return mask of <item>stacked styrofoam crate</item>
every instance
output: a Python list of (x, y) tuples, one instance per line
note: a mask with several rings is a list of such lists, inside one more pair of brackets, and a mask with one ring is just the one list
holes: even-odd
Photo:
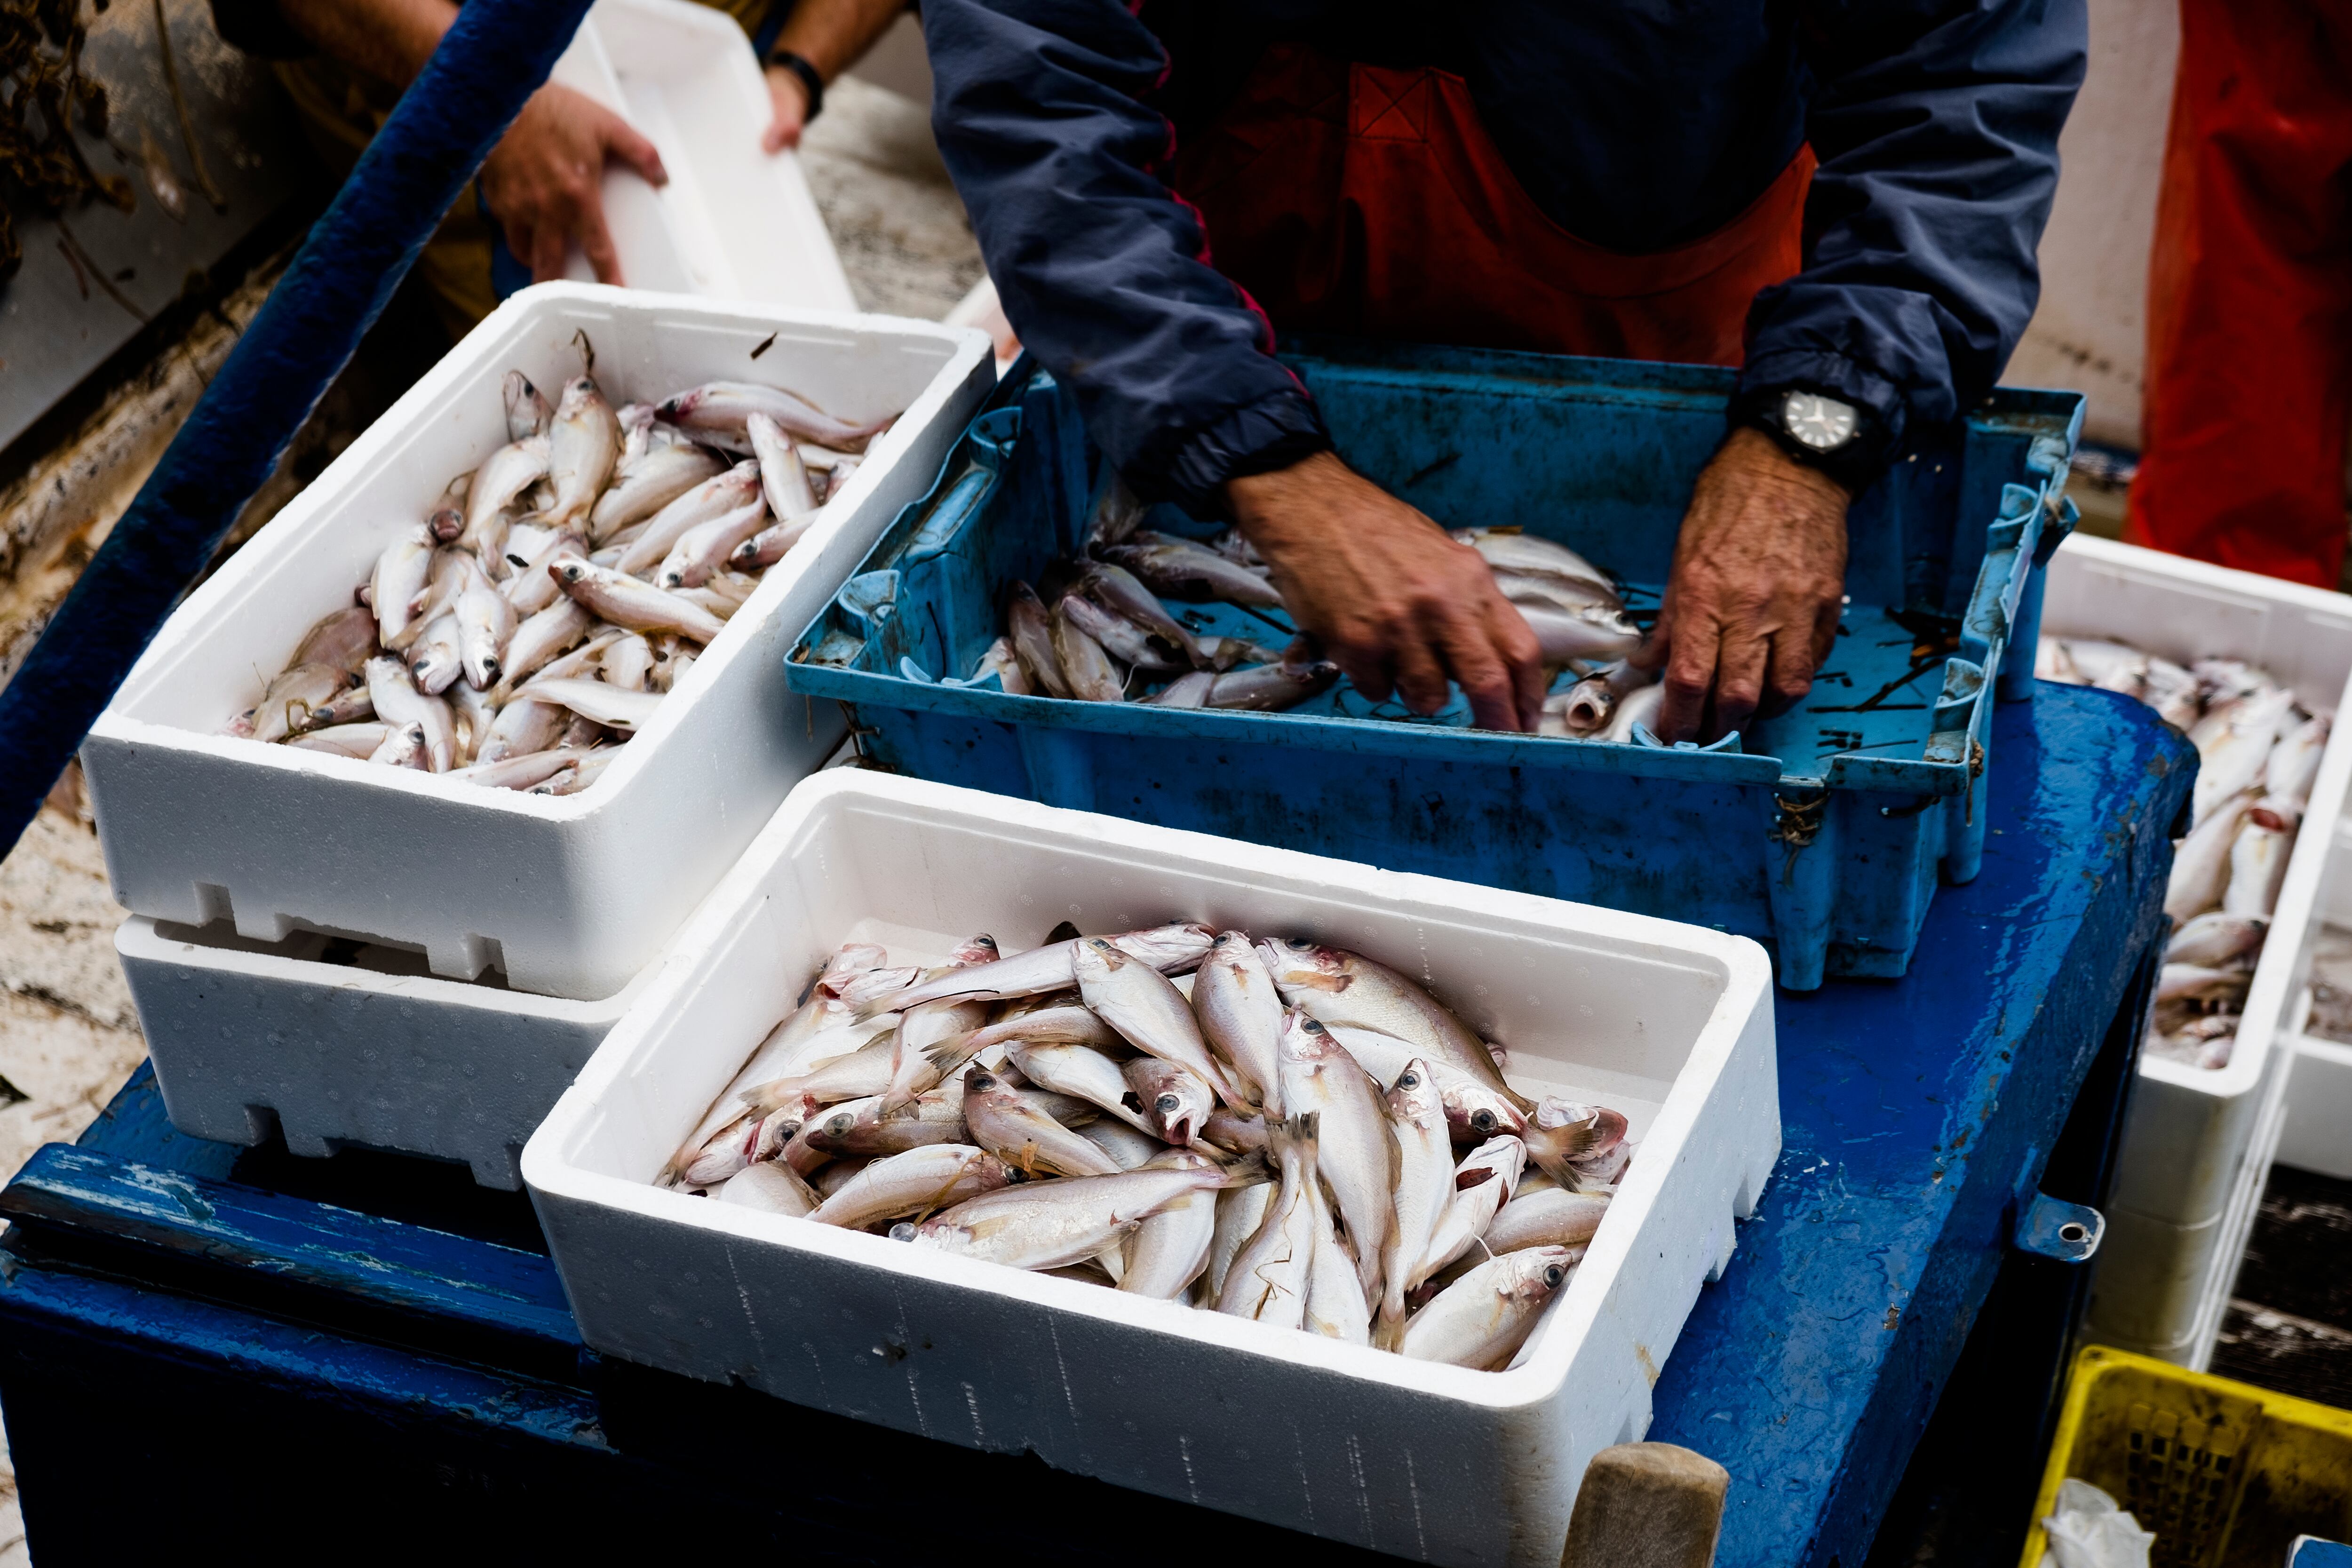
[[(1034, 1453), (1053, 1466), (1407, 1558), (1444, 1563), (1556, 1565), (1582, 1468), (1596, 1451), (1646, 1431), (1652, 1386), (1706, 1280), (1719, 1275), (1778, 1156), (1780, 1131), (1769, 963), (1755, 942), (1700, 928), (1065, 810), (902, 777), (836, 769), (803, 783), (678, 939), (677, 954), (622, 1019), (525, 1149), (522, 1167), (585, 1342), (604, 1352), (981, 1449)], [(1506, 1045), (1517, 1087), (1604, 1102), (1627, 1113), (1639, 1149), (1585, 1259), (1512, 1370), (1476, 1372), (656, 1188), (656, 1174), (836, 943), (882, 942), (902, 961), (936, 957), (976, 931), (1025, 949), (1065, 918), (1093, 932), (1181, 919), (1345, 945), (1424, 978), (1481, 1036)]]
[[(275, 1110), (295, 1147), (353, 1141), (465, 1161), (488, 1178), (514, 1181), (510, 1157), (582, 1053), (619, 1012), (612, 999), (645, 970), (801, 777), (820, 765), (843, 735), (841, 717), (794, 699), (783, 687), (782, 652), (900, 508), (923, 491), (994, 380), (988, 339), (970, 330), (559, 283), (523, 291), (480, 325), (175, 612), (91, 731), (82, 754), (116, 899), (135, 914), (182, 928), (168, 944), (136, 927), (124, 933), (148, 1037), (168, 1108), (200, 1135), (247, 1142), (268, 1125), (235, 1108)], [(541, 796), (218, 733), (259, 694), (316, 618), (346, 603), (385, 543), (425, 515), (451, 477), (470, 469), (508, 439), (499, 384), (510, 368), (553, 390), (579, 373), (585, 344), (612, 401), (655, 398), (720, 377), (789, 385), (845, 419), (901, 413), (793, 552), (779, 562), (593, 786), (570, 796)], [(417, 1018), (450, 1071), (464, 1039), (479, 1037), (482, 1063), (531, 1056), (537, 1097), (506, 1095), (490, 1122), (454, 1121), (441, 1098), (465, 1082), (427, 1074), (404, 1089), (367, 1061), (368, 1039), (292, 1021), (364, 994), (379, 1005), (365, 1016)], [(290, 952), (242, 953), (206, 929), (268, 945), (314, 931), (421, 953), (438, 985), (403, 984)], [(239, 1019), (218, 1015), (221, 992), (261, 986), (276, 1002)], [(244, 1031), (247, 1048), (218, 1049), (220, 1026)], [(463, 984), (494, 972), (510, 990)]]
[(2352, 772), (2352, 744), (2345, 740), (2343, 707), (2352, 667), (2352, 598), (2077, 534), (2052, 560), (2041, 626), (2044, 636), (2113, 638), (2185, 665), (2204, 658), (2239, 658), (2268, 669), (2307, 710), (2338, 716), (2250, 987), (2229, 1066), (2217, 1070), (2144, 1055), (2134, 1089), (2084, 1331), (2091, 1339), (2201, 1369), (2207, 1363), (2277, 1138), (2309, 961), (2313, 918)]

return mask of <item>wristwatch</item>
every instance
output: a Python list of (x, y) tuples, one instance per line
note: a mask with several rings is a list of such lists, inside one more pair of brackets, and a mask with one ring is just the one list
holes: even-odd
[(1881, 443), (1874, 439), (1868, 413), (1832, 395), (1802, 388), (1787, 388), (1752, 396), (1735, 415), (1735, 422), (1764, 432), (1798, 461), (1818, 468), (1857, 492), (1875, 478), (1882, 462)]
[(805, 91), (807, 103), (803, 124), (813, 122), (821, 112), (824, 96), (824, 83), (822, 76), (814, 64), (802, 56), (790, 50), (779, 49), (769, 55), (766, 64), (789, 70), (799, 79)]

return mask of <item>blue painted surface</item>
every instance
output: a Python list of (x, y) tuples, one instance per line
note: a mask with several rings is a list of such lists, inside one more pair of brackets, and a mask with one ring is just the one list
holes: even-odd
[[(1734, 1477), (1720, 1563), (1727, 1568), (1856, 1568), (2005, 1252), (2011, 1232), (2141, 955), (2158, 936), (2170, 828), (2193, 779), (2193, 752), (2133, 702), (2093, 690), (2046, 688), (2036, 703), (2000, 708), (1995, 731), (2008, 763), (1991, 789), (1983, 875), (1937, 900), (1907, 981), (1843, 983), (1777, 1001), (1786, 1153), (1724, 1279), (1703, 1295), (1655, 1389), (1653, 1436), (1713, 1454)], [(112, 1173), (51, 1161), (42, 1180), (63, 1217), (18, 1229), (0, 1257), (0, 1376), (37, 1554), (44, 1552), (42, 1499), (77, 1497), (73, 1468), (91, 1440), (65, 1389), (147, 1402), (162, 1380), (211, 1378), (272, 1435), (294, 1422), (293, 1447), (380, 1440), (394, 1458), (447, 1455), (481, 1498), (482, 1529), (506, 1528), (520, 1496), (569, 1521), (564, 1500), (591, 1496), (605, 1517), (711, 1520), (836, 1561), (938, 1561), (934, 1524), (893, 1510), (906, 1475), (921, 1474), (927, 1496), (987, 1497), (1015, 1488), (1052, 1515), (1051, 1534), (989, 1537), (995, 1549), (1040, 1561), (1085, 1561), (1108, 1530), (1139, 1541), (1136, 1563), (1196, 1561), (1202, 1528), (1225, 1548), (1304, 1563), (1378, 1560), (1047, 1471), (1032, 1462), (970, 1453), (662, 1374), (517, 1352), (546, 1321), (500, 1290), (472, 1288), (481, 1243), (415, 1226), (398, 1238), (404, 1268), (446, 1278), (385, 1313), (381, 1296), (334, 1306), (331, 1269), (303, 1269), (318, 1287), (295, 1302), (242, 1280), (272, 1271), (238, 1266), (159, 1289), (179, 1252), (126, 1235), (95, 1265)], [(167, 1133), (143, 1075), (93, 1131), (83, 1152), (219, 1180), (242, 1153)], [(258, 1247), (248, 1226), (232, 1253), (299, 1260), (313, 1247), (348, 1252), (357, 1215), (291, 1202), (268, 1211), (287, 1227)], [(206, 1455), (200, 1479), (291, 1510), (284, 1449)], [(510, 1247), (498, 1257), (511, 1281), (548, 1266)], [(313, 1164), (330, 1186), (350, 1155)], [(179, 1238), (204, 1235), (191, 1218), (164, 1227)]]
[[(1781, 984), (1811, 990), (1824, 973), (1900, 976), (1938, 881), (1967, 882), (1981, 855), (1994, 681), (2011, 643), (2032, 644), (2039, 569), (2072, 517), (2057, 500), (2081, 407), (2075, 395), (2002, 392), (1953, 441), (1923, 448), (1856, 502), (1841, 638), (1808, 700), (1720, 752), (1473, 732), (1461, 694), (1431, 721), (1365, 699), (1348, 682), (1278, 715), (1057, 701), (961, 684), (999, 632), (1004, 590), (1076, 550), (1106, 475), (1068, 395), (1041, 373), (1003, 388), (922, 502), (908, 509), (791, 655), (793, 689), (852, 705), (866, 754), (892, 770), (1044, 801), (1717, 926), (1773, 944)], [(1695, 475), (1719, 441), (1728, 372), (1471, 350), (1307, 344), (1292, 354), (1349, 462), (1450, 527), (1511, 524), (1559, 541), (1621, 578), (1636, 619), (1654, 616)], [(1227, 605), (1171, 605), (1199, 631), (1282, 644), (1288, 623)], [(1150, 521), (1169, 532), (1204, 531), (1165, 506)]]
[(468, 0), (205, 392), (140, 492), (87, 567), (0, 698), (0, 853), (15, 843), (89, 728), (185, 590), (210, 561), (242, 504), (257, 491), (309, 413), (348, 361), (451, 205), (574, 34), (590, 0)]
[(2300, 1538), (2293, 1548), (2286, 1568), (2352, 1568), (2352, 1545), (2323, 1541), (2310, 1537)]

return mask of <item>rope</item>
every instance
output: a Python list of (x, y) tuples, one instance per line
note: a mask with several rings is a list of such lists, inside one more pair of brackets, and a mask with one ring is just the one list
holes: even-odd
[(14, 846), (77, 747), (189, 584), (207, 564), (244, 502), (260, 488), (295, 432), (343, 367), (441, 220), (574, 34), (590, 0), (468, 0), (426, 66), (405, 93), (190, 415), (146, 484), (91, 561), (0, 699), (0, 856)]
[(1828, 792), (1823, 789), (1808, 801), (1793, 802), (1785, 796), (1776, 795), (1773, 800), (1779, 816), (1768, 833), (1768, 838), (1783, 846), (1785, 852), (1782, 878), (1783, 887), (1792, 887), (1794, 862), (1800, 851), (1814, 843), (1823, 824), (1828, 799)]

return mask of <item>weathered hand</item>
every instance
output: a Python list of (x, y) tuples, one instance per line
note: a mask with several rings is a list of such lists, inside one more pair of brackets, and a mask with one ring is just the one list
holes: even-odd
[(1426, 516), (1354, 473), (1328, 452), (1274, 472), (1228, 481), (1225, 493), (1239, 525), (1263, 555), (1297, 622), (1373, 701), (1397, 692), (1412, 711), (1433, 714), (1447, 701), (1449, 679), (1462, 686), (1480, 728), (1534, 731), (1544, 696), (1537, 640), (1517, 611), (1504, 597), (1477, 552), (1453, 541)]
[(1735, 432), (1702, 472), (1681, 530), (1672, 577), (1654, 636), (1634, 660), (1644, 668), (1664, 669), (1664, 694), (1653, 727), (1664, 741), (1713, 739), (1743, 727), (1759, 712), (1769, 717), (1801, 700), (1833, 643), (1842, 608), (1849, 491), (1822, 472), (1793, 460), (1760, 431)]
[(772, 120), (761, 138), (761, 151), (772, 154), (788, 148), (796, 148), (805, 127), (808, 97), (806, 86), (796, 73), (778, 65), (766, 66), (764, 74), (772, 102)]
[(656, 147), (617, 115), (576, 91), (551, 84), (534, 94), (481, 168), (483, 198), (501, 226), (510, 252), (530, 268), (535, 283), (562, 278), (570, 243), (578, 242), (601, 282), (625, 283), (601, 205), (601, 182), (608, 159), (622, 161), (656, 186), (667, 180)]

